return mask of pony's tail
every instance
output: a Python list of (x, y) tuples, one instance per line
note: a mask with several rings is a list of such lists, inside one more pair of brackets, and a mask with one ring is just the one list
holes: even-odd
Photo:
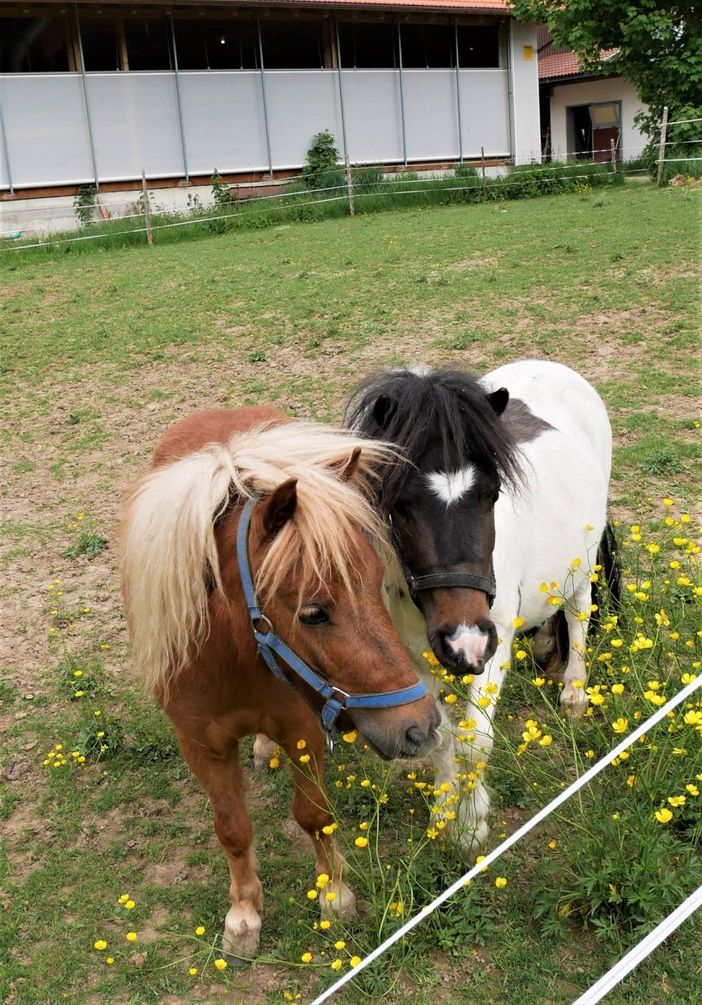
[(214, 522), (227, 506), (235, 474), (230, 453), (224, 446), (213, 445), (153, 471), (137, 482), (126, 500), (121, 521), (120, 544), (121, 577), (137, 672), (149, 689), (165, 695), (170, 678), (179, 672), (206, 637), (209, 630), (208, 586), (221, 589), (221, 577), (214, 533)]
[(621, 610), (621, 567), (619, 559), (617, 539), (612, 521), (608, 519), (598, 547), (597, 563), (602, 566), (602, 575), (600, 580), (592, 584), (592, 603), (597, 605), (597, 609), (590, 621), (590, 626), (594, 628), (601, 619), (603, 595), (602, 585), (606, 583), (607, 593), (607, 604), (614, 614)]

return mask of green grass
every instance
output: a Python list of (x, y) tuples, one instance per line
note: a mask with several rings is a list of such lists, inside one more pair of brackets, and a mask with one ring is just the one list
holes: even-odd
[[(151, 448), (167, 424), (193, 408), (266, 401), (294, 415), (334, 420), (356, 379), (380, 366), (423, 361), (480, 371), (523, 356), (544, 356), (572, 364), (596, 384), (608, 404), (616, 438), (611, 501), (617, 518), (656, 517), (660, 497), (670, 494), (682, 510), (695, 504), (699, 475), (699, 438), (692, 376), (699, 343), (695, 279), (700, 195), (689, 190), (632, 187), (473, 206), (426, 207), (227, 234), (190, 242), (0, 259), (2, 353), (0, 443), (10, 463), (0, 493), (6, 514), (0, 526), (6, 644), (0, 668), (1, 767), (18, 775), (0, 786), (0, 994), (19, 1005), (215, 1001), (226, 989), (228, 1000), (279, 1004), (285, 991), (310, 996), (316, 976), (295, 963), (317, 934), (305, 894), (313, 879), (313, 859), (283, 822), (291, 790), (284, 770), (252, 781), (251, 800), (266, 900), (261, 965), (242, 973), (189, 978), (186, 963), (168, 964), (199, 951), (192, 928), (205, 924), (204, 944), (217, 935), (226, 909), (227, 875), (204, 798), (181, 761), (170, 727), (132, 682), (112, 545), (120, 493), (147, 464)], [(516, 1005), (524, 1001), (568, 1003), (626, 949), (630, 935), (601, 943), (574, 921), (546, 937), (534, 917), (541, 837), (504, 858), (511, 884), (501, 894), (487, 883), (419, 931), (394, 958), (404, 964), (368, 978), (367, 990), (415, 1005), (441, 997), (448, 1005)], [(609, 998), (612, 1002), (694, 1002), (698, 983), (699, 925), (692, 921)], [(494, 837), (541, 804), (511, 772), (507, 745), (497, 750), (491, 775), (497, 806)], [(429, 849), (412, 891), (417, 906), (461, 873), (462, 863), (451, 850)], [(411, 796), (397, 783), (387, 810), (388, 851), (406, 841)], [(44, 768), (45, 753), (57, 743), (84, 752), (86, 767)], [(339, 818), (353, 826), (365, 807), (354, 787), (338, 794)], [(367, 946), (380, 923), (372, 911), (352, 931)], [(517, 681), (504, 706), (521, 715), (528, 697)], [(102, 936), (116, 949), (113, 969), (90, 947)], [(135, 964), (123, 936), (129, 926), (143, 934)], [(138, 904), (128, 917), (115, 900), (129, 890)], [(371, 878), (361, 859), (358, 885), (368, 900)], [(355, 765), (355, 755), (344, 749), (330, 768)], [(354, 990), (339, 999), (349, 1005), (362, 999)]]

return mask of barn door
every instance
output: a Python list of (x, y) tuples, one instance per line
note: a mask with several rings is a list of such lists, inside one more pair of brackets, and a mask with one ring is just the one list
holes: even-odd
[(616, 101), (606, 103), (590, 104), (589, 109), (592, 131), (592, 139), (593, 159), (597, 162), (611, 162), (611, 142), (614, 141), (615, 149), (615, 159), (619, 161), (622, 159), (621, 139), (621, 102)]

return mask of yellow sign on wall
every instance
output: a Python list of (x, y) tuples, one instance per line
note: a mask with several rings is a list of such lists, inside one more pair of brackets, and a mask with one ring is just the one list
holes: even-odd
[(533, 45), (523, 45), (523, 55), (524, 59), (529, 61), (533, 60), (534, 56), (534, 49)]

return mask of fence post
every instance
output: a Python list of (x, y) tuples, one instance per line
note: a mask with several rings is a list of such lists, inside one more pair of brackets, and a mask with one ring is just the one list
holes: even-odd
[(346, 177), (348, 200), (349, 210), (349, 214), (352, 218), (355, 214), (355, 209), (353, 191), (353, 186), (351, 170), (348, 155), (345, 159)]
[(75, 30), (77, 34), (78, 50), (80, 61), (82, 89), (90, 153), (93, 170), (95, 188), (99, 191), (100, 186), (94, 137), (91, 118), (90, 105), (88, 94), (87, 80), (79, 14), (76, 5), (74, 17)]
[(142, 189), (143, 209), (148, 245), (153, 246), (153, 235), (151, 219), (151, 211), (149, 195), (147, 190), (145, 172), (142, 170)]
[(403, 153), (403, 162), (406, 168), (408, 162), (405, 111), (404, 89), (403, 76), (403, 61), (402, 46), (401, 27), (399, 19), (396, 19), (398, 54), (399, 86), (400, 102), (401, 122)]
[(481, 146), (481, 161), (482, 183), (482, 189), (483, 199), (487, 200), (487, 191), (486, 172), (485, 161), (484, 148), (485, 147)]
[(617, 169), (616, 162), (616, 155), (615, 140), (612, 138), (610, 141), (610, 149), (611, 165), (611, 169), (612, 173), (616, 173)]
[(9, 149), (2, 111), (2, 103), (0, 103), (0, 148), (2, 148), (3, 158), (5, 165), (9, 191), (10, 196), (14, 196), (14, 190), (13, 183), (10, 160)]
[(667, 135), (667, 128), (669, 111), (668, 106), (664, 106), (661, 125), (661, 136), (660, 140), (658, 164), (657, 181), (657, 187), (661, 184), (665, 160), (665, 151)]

